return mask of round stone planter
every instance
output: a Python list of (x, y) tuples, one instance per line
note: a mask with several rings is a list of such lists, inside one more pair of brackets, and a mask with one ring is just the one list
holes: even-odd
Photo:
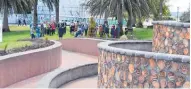
[(100, 52), (100, 54), (98, 64), (98, 87), (101, 88), (189, 88), (190, 78), (190, 57), (185, 55), (178, 55), (152, 52), (152, 42), (148, 41), (127, 41), (125, 42), (107, 42), (101, 43), (98, 45)]

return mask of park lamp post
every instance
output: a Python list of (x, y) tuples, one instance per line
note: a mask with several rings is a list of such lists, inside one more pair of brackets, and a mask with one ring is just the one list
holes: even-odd
[(177, 7), (177, 23), (179, 20), (179, 7)]

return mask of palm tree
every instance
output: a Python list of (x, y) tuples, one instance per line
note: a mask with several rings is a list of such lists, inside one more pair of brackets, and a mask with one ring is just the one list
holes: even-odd
[[(83, 5), (87, 5), (86, 6), (90, 11), (90, 13), (94, 16), (101, 15), (99, 14), (103, 15), (106, 11), (109, 11), (109, 15), (113, 17), (117, 17), (118, 21), (121, 31), (121, 32), (123, 31), (122, 27), (123, 23), (123, 16), (124, 18), (123, 13), (126, 12), (127, 12), (128, 16), (128, 22), (127, 26), (128, 28), (132, 28), (132, 26), (138, 16), (139, 20), (140, 19), (139, 21), (141, 21), (141, 18), (143, 16), (149, 16), (150, 12), (155, 9), (150, 10), (152, 9), (151, 8), (149, 8), (153, 6), (148, 6), (154, 2), (151, 0), (89, 0)], [(104, 2), (104, 4), (99, 4), (102, 2)], [(101, 8), (103, 9), (100, 9)]]
[(34, 0), (0, 0), (0, 11), (3, 12), (3, 32), (10, 32), (10, 30), (8, 24), (8, 15), (14, 13), (27, 14), (30, 10), (31, 12), (32, 7), (34, 3)]
[[(56, 21), (58, 24), (59, 20), (59, 0), (42, 0), (43, 3), (48, 7), (50, 11), (53, 11), (55, 6), (56, 9)], [(33, 24), (36, 28), (36, 24), (38, 23), (38, 18), (37, 13), (38, 15), (37, 10), (38, 0), (35, 0), (34, 8), (33, 19)]]
[(163, 11), (162, 7), (163, 9), (163, 4), (164, 0), (160, 0), (160, 20), (162, 20), (162, 15), (163, 17), (162, 13)]
[(55, 8), (56, 12), (56, 22), (58, 25), (59, 21), (59, 4), (60, 6), (59, 1), (61, 0), (52, 0), (52, 2)]

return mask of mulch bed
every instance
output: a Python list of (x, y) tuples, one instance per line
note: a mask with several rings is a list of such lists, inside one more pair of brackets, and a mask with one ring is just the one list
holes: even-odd
[(35, 40), (27, 39), (23, 39), (21, 40), (17, 40), (20, 41), (31, 41), (32, 43), (32, 45), (19, 48), (16, 48), (4, 51), (5, 50), (0, 50), (0, 56), (8, 55), (11, 54), (21, 52), (23, 52), (36, 49), (43, 48), (50, 46), (54, 44), (54, 42), (47, 40), (48, 41), (41, 39), (33, 39)]

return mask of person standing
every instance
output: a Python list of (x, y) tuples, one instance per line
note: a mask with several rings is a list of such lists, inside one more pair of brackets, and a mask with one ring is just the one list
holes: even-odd
[(99, 33), (101, 39), (103, 36), (103, 26), (101, 24), (99, 27)]
[(23, 25), (26, 26), (26, 20), (24, 18), (23, 23)]
[(33, 33), (35, 33), (33, 24), (31, 23), (30, 25), (30, 29), (31, 39), (35, 39), (35, 34)]
[(112, 25), (111, 32), (111, 37), (114, 38), (115, 38), (115, 25)]
[(73, 22), (72, 21), (70, 28), (71, 32), (70, 30), (70, 34), (74, 34), (75, 27), (75, 23)]
[(67, 34), (66, 33), (67, 28), (66, 30), (67, 25), (66, 21), (64, 22), (62, 22), (62, 26), (64, 31), (63, 30), (63, 34)]
[(85, 36), (87, 36), (88, 31), (88, 27), (89, 27), (87, 23), (85, 22), (84, 26), (85, 32)]
[(47, 33), (47, 27), (46, 22), (43, 23), (44, 29), (44, 35), (48, 34)]
[(51, 24), (50, 26), (49, 22), (46, 23), (47, 27), (47, 35), (50, 35)]
[(81, 30), (81, 36), (83, 36), (85, 31), (85, 27), (83, 23), (82, 22), (80, 26)]
[(55, 34), (55, 31), (56, 27), (54, 22), (53, 21), (50, 25), (50, 34), (51, 36)]
[(116, 34), (117, 38), (120, 38), (120, 27), (118, 23), (116, 28), (117, 36)]
[(105, 21), (104, 24), (103, 28), (104, 26), (103, 30), (104, 28), (104, 32), (105, 34), (107, 39), (109, 36), (109, 26), (107, 21)]
[(43, 22), (41, 25), (41, 36), (44, 37), (45, 33), (45, 28)]
[(40, 27), (42, 26), (38, 25), (37, 24), (36, 33), (37, 38), (40, 38), (41, 36)]
[(75, 27), (74, 32), (78, 31), (79, 26), (79, 22), (78, 20), (75, 24)]
[(58, 31), (59, 35), (59, 39), (60, 41), (63, 37), (63, 36), (66, 32), (66, 23), (62, 21), (58, 26), (59, 30)]
[(19, 18), (18, 22), (18, 26), (21, 26), (21, 20)]

